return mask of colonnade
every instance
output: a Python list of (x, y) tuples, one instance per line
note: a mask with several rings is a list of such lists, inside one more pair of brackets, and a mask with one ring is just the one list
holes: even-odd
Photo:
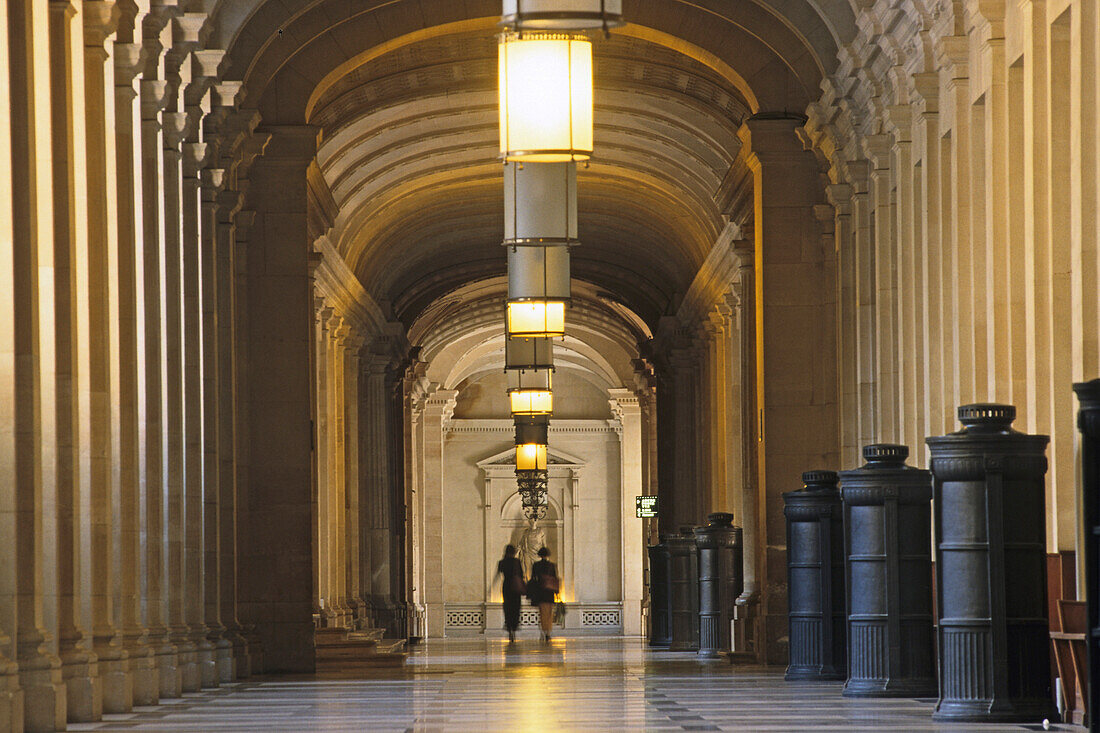
[[(239, 393), (247, 360), (241, 342), (247, 217), (240, 215), (247, 163), (263, 145), (251, 136), (256, 120), (233, 107), (240, 85), (217, 81), (222, 52), (199, 48), (201, 18), (164, 3), (152, 8), (131, 2), (6, 2), (0, 54), (7, 62), (0, 83), (0, 122), (7, 131), (0, 146), (0, 185), (6, 204), (0, 211), (1, 278), (0, 329), (0, 515), (6, 550), (0, 568), (0, 728), (63, 729), (68, 721), (87, 721), (246, 676), (263, 658), (261, 646), (238, 616), (238, 549), (244, 471), (242, 429), (248, 413)], [(223, 147), (221, 134), (235, 136), (240, 146)]]
[(1019, 430), (1051, 435), (1047, 533), (1052, 552), (1074, 550), (1078, 530), (1075, 505), (1076, 441), (1071, 383), (1094, 377), (1100, 370), (1098, 277), (1097, 161), (1098, 8), (1095, 0), (1026, 1), (1018, 3), (962, 4), (913, 3), (913, 9), (870, 7), (861, 12), (860, 31), (820, 100), (809, 109), (807, 140), (819, 150), (828, 173), (828, 198), (834, 207), (840, 290), (838, 305), (844, 465), (856, 465), (859, 447), (873, 440), (906, 443), (918, 465), (926, 465), (923, 437), (956, 430), (956, 405), (990, 400), (1017, 405)]

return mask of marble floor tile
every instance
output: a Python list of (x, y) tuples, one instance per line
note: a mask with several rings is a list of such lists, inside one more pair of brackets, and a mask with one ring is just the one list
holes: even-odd
[[(785, 683), (780, 669), (732, 666), (724, 661), (698, 661), (693, 654), (652, 651), (639, 639), (583, 637), (554, 639), (550, 646), (526, 638), (514, 645), (494, 638), (466, 638), (432, 641), (412, 651), (405, 668), (376, 670), (366, 675), (326, 675), (258, 678), (188, 695), (160, 706), (139, 708), (130, 714), (106, 716), (102, 722), (69, 726), (69, 730), (204, 733), (219, 731), (268, 733), (322, 731), (328, 733), (390, 731), (409, 733), (444, 731), (738, 731), (757, 733), (823, 731), (834, 733), (877, 731), (962, 733), (1036, 730), (1034, 726), (978, 725), (935, 725), (931, 719), (934, 700), (856, 700), (840, 697), (840, 683)], [(1083, 730), (1053, 723), (1051, 731)]]

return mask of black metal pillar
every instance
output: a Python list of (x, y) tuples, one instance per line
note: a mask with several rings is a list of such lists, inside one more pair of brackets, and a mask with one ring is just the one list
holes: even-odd
[(844, 512), (849, 656), (844, 696), (933, 697), (937, 692), (932, 613), (931, 540), (930, 501), (932, 492), (930, 472), (905, 465), (909, 447), (903, 445), (875, 444), (864, 447), (863, 456), (867, 463), (861, 468), (839, 473)]
[(837, 472), (820, 470), (802, 474), (803, 490), (784, 493), (787, 539), (789, 615), (789, 664), (786, 673), (786, 680), (844, 680), (847, 673), (847, 646), (844, 573), (844, 532)]
[(1085, 588), (1088, 611), (1088, 657), (1089, 689), (1087, 695), (1088, 710), (1087, 715), (1090, 730), (1096, 730), (1100, 706), (1098, 691), (1100, 687), (1100, 378), (1073, 385), (1079, 401), (1078, 425), (1082, 438), (1082, 508), (1084, 524), (1084, 545), (1079, 562), (1084, 562)]
[(671, 642), (671, 632), (670, 623), (671, 619), (670, 606), (671, 594), (669, 584), (669, 555), (667, 545), (663, 542), (648, 547), (649, 556), (650, 580), (649, 596), (650, 600), (650, 628), (649, 645), (655, 647), (668, 647)]
[(680, 534), (666, 538), (669, 555), (669, 583), (671, 598), (671, 632), (670, 651), (696, 651), (699, 647), (699, 621), (698, 574), (697, 551), (691, 527), (683, 527)]
[(733, 514), (719, 512), (709, 514), (707, 525), (693, 529), (698, 553), (699, 581), (699, 656), (714, 657), (731, 650), (731, 625), (736, 601), (743, 589), (743, 561), (742, 528), (732, 526)]

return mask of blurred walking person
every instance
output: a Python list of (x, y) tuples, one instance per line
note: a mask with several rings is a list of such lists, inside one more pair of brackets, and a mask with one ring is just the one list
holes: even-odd
[(515, 635), (520, 622), (520, 610), (523, 596), (526, 591), (526, 582), (521, 561), (516, 557), (517, 551), (515, 545), (509, 544), (505, 548), (503, 558), (498, 562), (497, 573), (502, 576), (502, 590), (504, 619), (510, 642), (515, 642)]
[(531, 574), (531, 589), (530, 596), (532, 604), (539, 608), (539, 619), (543, 642), (550, 642), (554, 615), (554, 608), (556, 596), (560, 589), (560, 580), (557, 574), (556, 567), (549, 559), (550, 552), (545, 546), (538, 551), (539, 560), (533, 564)]

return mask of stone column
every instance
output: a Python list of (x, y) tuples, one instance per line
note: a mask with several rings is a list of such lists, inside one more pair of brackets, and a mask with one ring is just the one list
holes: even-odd
[(119, 467), (121, 518), (120, 580), (121, 588), (120, 620), (124, 646), (129, 656), (133, 688), (133, 705), (142, 706), (155, 705), (159, 699), (159, 679), (142, 607), (143, 539), (146, 523), (141, 492), (141, 457), (139, 441), (142, 430), (138, 409), (143, 378), (138, 369), (139, 360), (145, 358), (140, 346), (138, 323), (145, 306), (140, 287), (141, 237), (142, 218), (141, 111), (135, 81), (143, 63), (143, 51), (140, 45), (115, 43), (112, 50), (115, 67), (115, 140), (118, 189), (116, 217), (118, 237), (117, 264), (119, 312), (118, 323), (119, 403), (120, 415), (119, 440)]
[(113, 1), (82, 3), (84, 52), (87, 162), (88, 261), (90, 346), (91, 496), (93, 530), (91, 548), (93, 593), (94, 645), (103, 687), (103, 712), (124, 713), (132, 709), (133, 685), (128, 655), (123, 647), (120, 627), (118, 574), (121, 568), (121, 508), (119, 464), (119, 391), (118, 276), (117, 271), (118, 233), (114, 215), (117, 199), (113, 63), (109, 60), (119, 12)]
[(330, 331), (329, 355), (331, 372), (329, 382), (331, 388), (330, 419), (332, 478), (330, 526), (331, 578), (334, 602), (339, 616), (339, 625), (346, 628), (351, 625), (352, 612), (348, 602), (346, 582), (347, 549), (345, 496), (346, 492), (345, 434), (346, 416), (345, 387), (345, 346), (349, 328), (346, 318), (341, 317), (338, 326)]
[(240, 211), (235, 218), (237, 224), (233, 246), (234, 268), (234, 286), (233, 321), (235, 325), (232, 380), (234, 395), (234, 436), (235, 480), (233, 491), (222, 493), (222, 549), (221, 560), (223, 616), (232, 636), (236, 675), (242, 678), (262, 669), (262, 648), (253, 647), (254, 627), (241, 624), (239, 612), (240, 570), (242, 547), (241, 538), (248, 516), (248, 487), (250, 482), (249, 451), (249, 410), (246, 398), (249, 371), (247, 340), (248, 322), (248, 265), (247, 256), (255, 215), (255, 211)]
[(643, 576), (642, 571), (645, 551), (641, 520), (635, 516), (635, 497), (643, 494), (642, 479), (642, 448), (641, 411), (638, 398), (628, 389), (608, 389), (610, 408), (621, 426), (619, 433), (620, 443), (620, 517), (622, 629), (624, 636), (639, 636), (643, 633), (641, 608), (643, 593)]
[[(921, 355), (926, 382), (925, 420), (926, 432), (937, 434), (949, 430), (945, 393), (945, 379), (942, 354), (941, 250), (940, 212), (942, 203), (940, 191), (940, 148), (939, 91), (938, 78), (933, 74), (917, 74), (912, 77), (918, 119), (914, 133), (914, 148), (919, 151), (921, 161), (920, 200), (920, 269), (923, 278), (920, 289), (924, 296), (921, 315), (924, 351)], [(924, 465), (923, 451), (913, 457), (917, 465)]]
[(57, 617), (57, 586), (51, 570), (57, 563), (56, 521), (57, 501), (56, 472), (57, 440), (53, 263), (54, 259), (53, 207), (48, 195), (51, 172), (50, 138), (49, 6), (32, 0), (16, 0), (7, 4), (11, 64), (10, 86), (12, 206), (11, 211), (14, 272), (12, 283), (14, 307), (14, 335), (14, 462), (14, 526), (16, 650), (26, 726), (29, 730), (62, 730), (66, 723), (66, 694), (55, 642), (46, 626)]
[(755, 246), (756, 395), (759, 418), (757, 450), (757, 487), (766, 512), (763, 528), (766, 552), (763, 558), (765, 662), (784, 660), (787, 623), (785, 533), (781, 494), (798, 484), (805, 466), (832, 465), (838, 460), (836, 405), (836, 385), (823, 383), (836, 357), (831, 319), (824, 319), (827, 301), (824, 283), (824, 260), (813, 207), (823, 199), (817, 164), (812, 154), (803, 149), (795, 134), (802, 120), (750, 118), (739, 132), (749, 152), (747, 160), (753, 173), (755, 205)]
[(201, 494), (201, 412), (194, 383), (195, 362), (199, 354), (195, 339), (198, 325), (194, 320), (194, 299), (197, 295), (197, 274), (192, 272), (194, 253), (185, 249), (183, 224), (195, 214), (183, 207), (182, 144), (186, 136), (188, 120), (186, 113), (165, 111), (162, 115), (164, 129), (162, 159), (164, 230), (163, 289), (165, 409), (168, 560), (167, 588), (170, 636), (178, 651), (182, 692), (195, 692), (201, 688), (201, 674), (194, 631), (188, 624), (195, 591), (202, 595), (191, 576), (194, 535), (201, 534), (201, 524), (196, 527), (188, 510), (189, 498)]
[(871, 269), (873, 310), (871, 315), (875, 352), (872, 361), (875, 398), (873, 403), (876, 407), (872, 429), (873, 439), (883, 442), (895, 442), (897, 438), (897, 347), (895, 335), (896, 265), (894, 258), (894, 237), (891, 198), (893, 189), (892, 142), (889, 135), (872, 135), (863, 139), (863, 149), (870, 163), (868, 204), (873, 212), (874, 227), (870, 233), (873, 265)]
[(250, 370), (247, 388), (249, 461), (248, 516), (241, 530), (240, 610), (243, 620), (255, 624), (262, 644), (266, 671), (313, 671), (315, 661), (312, 618), (313, 576), (311, 537), (312, 498), (311, 493), (310, 322), (312, 299), (308, 261), (308, 196), (305, 170), (316, 154), (317, 129), (303, 126), (266, 128), (272, 137), (264, 153), (251, 167), (246, 207), (257, 212), (248, 243), (248, 341), (246, 346), (248, 363), (264, 367)]
[[(222, 572), (224, 565), (223, 557), (233, 552), (235, 490), (234, 472), (235, 455), (234, 432), (235, 405), (234, 378), (234, 333), (235, 307), (234, 298), (235, 278), (233, 256), (236, 236), (233, 218), (242, 203), (239, 192), (223, 190), (220, 169), (212, 169), (208, 174), (208, 185), (216, 189), (215, 227), (213, 245), (204, 248), (204, 256), (211, 259), (213, 303), (209, 312), (204, 311), (204, 337), (207, 323), (213, 335), (209, 346), (215, 357), (204, 365), (204, 378), (215, 383), (209, 387), (213, 397), (203, 397), (214, 417), (206, 424), (213, 434), (209, 440), (215, 447), (216, 492), (208, 490), (204, 497), (205, 548), (203, 568), (206, 598), (204, 620), (208, 630), (208, 639), (214, 646), (215, 680), (218, 684), (236, 679), (234, 641), (222, 612), (228, 608), (235, 617), (235, 603), (226, 601), (225, 596), (232, 598), (234, 591), (227, 584)], [(236, 561), (230, 556), (229, 567)]]
[(450, 419), (456, 403), (457, 392), (453, 390), (436, 390), (427, 399), (424, 406), (422, 431), (424, 436), (422, 446), (423, 466), (421, 490), (422, 494), (421, 505), (423, 513), (423, 550), (424, 598), (427, 636), (444, 637), (445, 618), (443, 578), (443, 528), (444, 518), (442, 509), (443, 477), (443, 453), (446, 426)]
[(331, 561), (328, 534), (330, 510), (329, 494), (330, 490), (330, 472), (329, 385), (328, 345), (330, 340), (329, 331), (333, 316), (333, 309), (322, 305), (324, 299), (317, 299), (314, 358), (315, 390), (314, 406), (315, 416), (315, 498), (316, 512), (313, 530), (315, 588), (316, 594), (315, 604), (326, 627), (337, 625), (332, 596), (330, 575), (328, 569)]
[(856, 465), (860, 456), (860, 441), (858, 429), (858, 394), (859, 388), (856, 361), (858, 346), (856, 342), (858, 311), (856, 301), (854, 255), (855, 240), (852, 207), (853, 187), (847, 184), (834, 184), (826, 187), (827, 200), (835, 211), (834, 238), (837, 262), (837, 304), (836, 309), (838, 366), (839, 376), (838, 384), (839, 398), (841, 458), (842, 465)]
[(360, 410), (359, 385), (361, 376), (360, 351), (363, 345), (362, 335), (358, 331), (352, 330), (345, 342), (345, 473), (346, 477), (345, 494), (345, 512), (347, 531), (347, 546), (345, 579), (346, 599), (353, 612), (352, 626), (358, 629), (366, 619), (366, 605), (362, 597), (360, 564), (363, 556), (360, 503), (362, 494), (360, 462)]
[(102, 688), (92, 637), (91, 530), (92, 526), (92, 429), (90, 371), (88, 237), (86, 213), (76, 203), (87, 198), (86, 154), (81, 17), (69, 2), (51, 2), (50, 9), (51, 98), (54, 213), (54, 252), (56, 415), (57, 555), (56, 580), (58, 588), (57, 644), (66, 688), (67, 717), (74, 722), (98, 720), (102, 715)]
[(694, 362), (694, 403), (692, 408), (693, 432), (695, 436), (694, 453), (696, 471), (697, 503), (699, 518), (692, 522), (702, 523), (702, 518), (712, 510), (716, 500), (714, 480), (716, 465), (712, 451), (717, 433), (716, 401), (719, 393), (714, 391), (714, 335), (703, 321), (693, 329), (691, 344), (691, 357)]
[(160, 697), (174, 698), (181, 696), (180, 660), (178, 650), (170, 640), (168, 628), (167, 526), (165, 432), (165, 386), (162, 374), (165, 329), (162, 311), (164, 243), (162, 223), (164, 197), (162, 167), (163, 131), (160, 118), (167, 102), (167, 84), (162, 79), (142, 80), (140, 88), (141, 106), (142, 223), (143, 228), (139, 250), (138, 289), (145, 307), (138, 315), (138, 329), (145, 346), (138, 354), (138, 375), (143, 380), (138, 397), (138, 424), (144, 428), (139, 435), (139, 480), (143, 482), (146, 534), (144, 539), (145, 607), (150, 643), (155, 650)]
[[(16, 538), (18, 517), (17, 490), (17, 393), (16, 288), (14, 211), (6, 210), (0, 217), (0, 261), (6, 263), (0, 270), (0, 536)], [(16, 562), (0, 566), (0, 729), (22, 732), (24, 719), (23, 692), (19, 686), (19, 667), (15, 661), (16, 651), (11, 635), (17, 629), (18, 579)], [(0, 201), (13, 202), (13, 189), (22, 183), (13, 179), (14, 165), (11, 135), (0, 140)], [(13, 98), (9, 74), (0, 74), (0, 130), (13, 130)], [(12, 59), (8, 35), (8, 24), (3, 22), (0, 26), (0, 58)], [(28, 314), (18, 311), (20, 317), (26, 318)]]
[(359, 432), (362, 454), (361, 519), (362, 552), (361, 585), (364, 598), (376, 624), (390, 612), (393, 601), (391, 583), (393, 557), (390, 552), (391, 515), (390, 490), (391, 470), (385, 437), (388, 431), (402, 429), (402, 425), (390, 424), (388, 418), (391, 400), (387, 358), (375, 355), (363, 364), (363, 420)]
[(697, 358), (696, 352), (689, 348), (674, 348), (669, 355), (669, 364), (671, 369), (674, 394), (673, 428), (670, 437), (673, 441), (675, 475), (674, 479), (675, 503), (672, 507), (676, 530), (685, 525), (693, 525), (702, 521), (703, 495), (700, 480), (698, 458), (698, 445), (699, 437), (696, 431), (698, 377)]
[(894, 131), (893, 157), (896, 162), (897, 208), (897, 279), (899, 300), (898, 343), (902, 357), (899, 361), (899, 384), (901, 441), (913, 448), (914, 455), (918, 453), (919, 442), (924, 435), (923, 411), (920, 406), (924, 398), (924, 382), (923, 361), (916, 356), (923, 351), (923, 341), (920, 327), (919, 304), (923, 296), (920, 290), (921, 276), (916, 220), (917, 215), (912, 136), (912, 108), (907, 105), (898, 105), (890, 108), (890, 118)]
[[(424, 638), (426, 625), (424, 599), (425, 591), (423, 547), (424, 533), (421, 448), (424, 437), (424, 422), (425, 388), (417, 379), (407, 373), (403, 380), (403, 403), (405, 432), (403, 438), (405, 464), (404, 468), (405, 534), (406, 575), (404, 600), (407, 605), (407, 634), (412, 638)], [(412, 372), (422, 365), (414, 363), (407, 372)]]
[[(750, 625), (749, 621), (759, 615), (760, 585), (758, 580), (765, 551), (764, 534), (760, 529), (764, 508), (758, 500), (759, 492), (756, 464), (758, 440), (756, 398), (756, 369), (754, 252), (751, 246), (737, 248), (738, 268), (734, 283), (734, 308), (733, 319), (736, 323), (736, 368), (741, 386), (740, 394), (739, 449), (740, 459), (738, 469), (741, 475), (740, 502), (743, 554), (743, 588), (741, 596), (736, 600), (739, 637), (746, 647), (751, 640), (753, 651), (759, 659), (763, 655), (762, 624)], [(736, 651), (750, 651), (739, 646)]]

